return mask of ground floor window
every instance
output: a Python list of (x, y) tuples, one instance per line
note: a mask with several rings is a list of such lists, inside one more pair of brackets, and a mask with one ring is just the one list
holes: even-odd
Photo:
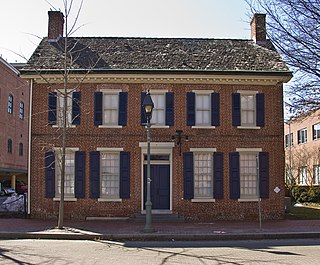
[(213, 196), (213, 162), (212, 153), (194, 153), (194, 198), (212, 198)]
[(314, 169), (313, 172), (314, 170), (313, 174), (314, 172), (313, 177), (313, 185), (320, 185), (320, 165), (314, 165)]
[(257, 165), (257, 153), (240, 153), (240, 198), (257, 198), (258, 196)]
[(301, 167), (299, 167), (298, 170), (298, 184), (303, 185), (308, 185), (307, 167), (305, 166)]
[(100, 156), (101, 162), (101, 197), (104, 198), (119, 198), (120, 180), (120, 154), (116, 152), (101, 152)]

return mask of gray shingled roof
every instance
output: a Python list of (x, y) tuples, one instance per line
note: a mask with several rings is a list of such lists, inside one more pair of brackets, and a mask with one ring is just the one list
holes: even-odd
[[(85, 69), (92, 68), (95, 70), (177, 70), (226, 71), (242, 71), (285, 72), (290, 71), (270, 43), (264, 47), (257, 45), (251, 40), (215, 39), (171, 38), (153, 38), (99, 37), (83, 37), (81, 38), (69, 38), (69, 50), (71, 51), (73, 60), (72, 69)], [(50, 70), (54, 70), (63, 69), (63, 39), (56, 43), (49, 43), (45, 37), (35, 51), (24, 68), (24, 70), (33, 70), (37, 69)]]

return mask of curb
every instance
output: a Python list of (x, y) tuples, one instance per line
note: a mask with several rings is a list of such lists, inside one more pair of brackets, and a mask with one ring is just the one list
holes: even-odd
[(24, 232), (20, 233), (14, 232), (0, 232), (0, 239), (48, 239), (71, 240), (98, 240), (121, 241), (217, 241), (240, 240), (257, 240), (280, 239), (305, 239), (320, 238), (320, 232), (299, 232), (277, 233), (250, 233), (214, 235), (212, 234), (146, 234), (84, 234), (62, 233), (44, 233)]

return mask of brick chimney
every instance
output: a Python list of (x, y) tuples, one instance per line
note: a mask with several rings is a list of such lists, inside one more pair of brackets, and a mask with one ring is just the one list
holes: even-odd
[(64, 16), (60, 11), (48, 11), (49, 20), (48, 27), (48, 41), (51, 42), (56, 42), (63, 36)]
[(266, 15), (264, 14), (254, 14), (254, 15), (251, 22), (251, 39), (256, 43), (264, 44), (266, 41)]

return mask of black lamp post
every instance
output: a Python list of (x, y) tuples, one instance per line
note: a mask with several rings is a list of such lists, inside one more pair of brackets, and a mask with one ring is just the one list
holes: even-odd
[(150, 130), (151, 126), (150, 121), (152, 116), (152, 112), (154, 107), (154, 104), (150, 95), (151, 94), (148, 90), (142, 104), (146, 116), (147, 124), (147, 176), (147, 199), (145, 204), (146, 212), (146, 221), (144, 229), (144, 232), (149, 233), (150, 233), (154, 232), (154, 228), (152, 226), (152, 207), (150, 186), (151, 182), (150, 169)]

